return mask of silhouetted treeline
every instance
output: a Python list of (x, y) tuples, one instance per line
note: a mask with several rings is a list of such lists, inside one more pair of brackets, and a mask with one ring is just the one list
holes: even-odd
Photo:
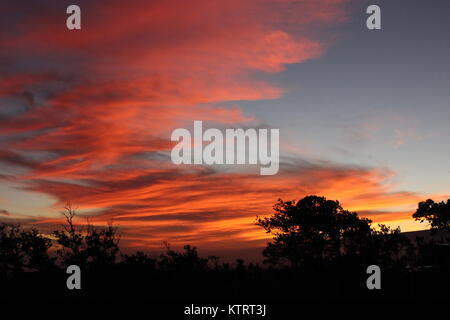
[[(195, 247), (187, 245), (180, 251), (173, 250), (167, 243), (165, 252), (157, 256), (151, 256), (143, 252), (122, 255), (119, 248), (120, 236), (117, 229), (111, 225), (101, 228), (90, 225), (80, 226), (74, 223), (75, 212), (69, 204), (65, 209), (66, 223), (62, 229), (45, 235), (34, 229), (25, 229), (13, 224), (0, 224), (0, 297), (6, 298), (23, 297), (34, 297), (60, 299), (69, 297), (78, 298), (149, 298), (160, 299), (205, 298), (214, 299), (236, 297), (268, 299), (292, 299), (300, 297), (388, 297), (449, 296), (450, 242), (446, 236), (439, 239), (408, 238), (397, 229), (392, 229), (383, 225), (374, 228), (371, 221), (343, 208), (338, 201), (333, 201), (317, 196), (308, 196), (296, 202), (279, 200), (274, 206), (274, 215), (264, 218), (257, 218), (256, 223), (274, 236), (262, 253), (265, 258), (263, 265), (248, 263), (240, 259), (231, 264), (221, 262), (217, 256), (201, 257)], [(420, 202), (413, 218), (430, 224), (433, 231), (450, 231), (450, 201), (437, 203), (431, 200)], [(82, 290), (68, 290), (66, 286), (66, 268), (70, 265), (78, 265), (82, 271)], [(366, 268), (370, 265), (378, 265), (382, 272), (382, 290), (368, 290), (366, 286)]]

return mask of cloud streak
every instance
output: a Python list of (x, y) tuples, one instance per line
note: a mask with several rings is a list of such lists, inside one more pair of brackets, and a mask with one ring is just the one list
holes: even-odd
[[(27, 192), (51, 196), (54, 201), (53, 210), (69, 199), (97, 224), (113, 219), (122, 227), (124, 243), (130, 247), (154, 247), (167, 240), (175, 244), (193, 243), (207, 247), (227, 247), (252, 246), (265, 240), (266, 235), (254, 225), (255, 216), (267, 214), (277, 198), (296, 199), (309, 194), (318, 194), (341, 200), (349, 209), (369, 212), (416, 203), (419, 196), (408, 192), (391, 192), (385, 181), (394, 174), (386, 170), (301, 161), (283, 163), (279, 175), (268, 177), (204, 167), (173, 167), (166, 154), (171, 149), (170, 132), (175, 128), (201, 120), (224, 126), (259, 125), (259, 121), (239, 108), (235, 101), (273, 99), (283, 96), (283, 89), (263, 79), (268, 75), (284, 71), (288, 64), (299, 63), (319, 57), (329, 45), (322, 32), (346, 20), (345, 0), (314, 1), (278, 0), (135, 1), (108, 1), (108, 6), (91, 1), (79, 1), (83, 16), (82, 31), (68, 32), (61, 23), (65, 11), (64, 2), (44, 1), (2, 1), (0, 9), (6, 17), (7, 28), (0, 28), (0, 104), (0, 179), (13, 181)], [(51, 214), (29, 220), (42, 227), (60, 223), (59, 219)], [(25, 200), (12, 198), (10, 202)]]

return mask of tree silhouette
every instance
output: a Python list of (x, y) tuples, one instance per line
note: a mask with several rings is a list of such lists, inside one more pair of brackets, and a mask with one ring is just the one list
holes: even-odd
[(430, 225), (433, 232), (440, 230), (450, 231), (450, 199), (447, 200), (447, 202), (435, 202), (431, 199), (420, 202), (416, 211), (412, 217), (416, 220), (422, 222), (427, 221)]
[(372, 229), (371, 236), (362, 244), (360, 254), (366, 264), (375, 263), (385, 266), (399, 266), (407, 264), (410, 257), (409, 254), (412, 249), (410, 240), (402, 234), (400, 228), (391, 229), (391, 228), (382, 224), (379, 224), (379, 229)]
[[(424, 290), (434, 296), (445, 295), (450, 282), (445, 280), (450, 264), (449, 245), (431, 240), (416, 239), (414, 247), (401, 231), (383, 225), (373, 228), (372, 221), (342, 208), (339, 202), (316, 196), (308, 196), (296, 202), (278, 200), (274, 206), (274, 215), (264, 218), (258, 218), (256, 223), (274, 236), (263, 252), (266, 260), (279, 266), (260, 267), (236, 258), (235, 263), (219, 263), (219, 258), (214, 256), (201, 257), (195, 247), (186, 244), (181, 251), (172, 250), (166, 242), (167, 250), (161, 255), (150, 256), (143, 252), (131, 253), (120, 255), (118, 230), (111, 225), (105, 228), (95, 227), (89, 223), (80, 226), (75, 223), (76, 214), (69, 202), (65, 208), (66, 223), (63, 228), (52, 233), (53, 237), (33, 229), (25, 229), (15, 224), (0, 224), (0, 297), (46, 295), (54, 297), (73, 296), (74, 292), (67, 290), (65, 286), (67, 264), (78, 264), (83, 271), (83, 297), (92, 298), (100, 297), (107, 298), (122, 294), (126, 297), (174, 297), (200, 297), (240, 295), (244, 297), (272, 293), (277, 297), (307, 297), (319, 295), (332, 295), (339, 296), (367, 294), (366, 285), (360, 281), (367, 278), (365, 271), (368, 265), (375, 264), (382, 267), (384, 280), (383, 291), (392, 294), (414, 294)], [(447, 203), (436, 203), (430, 201), (419, 204), (417, 218), (436, 222), (433, 228), (446, 228), (445, 222)], [(288, 262), (292, 267), (286, 269), (283, 262)]]
[(398, 258), (403, 246), (407, 245), (407, 240), (401, 235), (399, 229), (392, 230), (384, 225), (380, 225), (380, 230), (374, 230), (371, 226), (372, 221), (366, 218), (360, 218), (356, 213), (343, 209), (339, 202), (316, 196), (308, 196), (295, 203), (291, 201), (284, 202), (280, 198), (273, 208), (276, 214), (268, 218), (257, 218), (257, 225), (261, 226), (269, 233), (274, 234), (273, 242), (268, 243), (262, 254), (266, 257), (265, 262), (274, 263), (282, 263), (287, 260), (294, 267), (302, 266), (315, 267), (328, 263), (356, 257), (360, 260), (371, 261), (389, 261), (394, 257)]
[(117, 229), (110, 224), (107, 228), (101, 229), (96, 228), (89, 223), (84, 228), (74, 224), (74, 219), (76, 215), (75, 211), (70, 203), (68, 203), (63, 214), (66, 219), (66, 224), (63, 231), (58, 230), (53, 232), (56, 242), (61, 246), (57, 252), (64, 265), (68, 265), (75, 264), (81, 266), (85, 266), (98, 267), (113, 264), (116, 260), (119, 250), (118, 244), (121, 238), (117, 233)]
[(360, 240), (368, 237), (371, 231), (370, 220), (358, 217), (357, 214), (343, 209), (338, 201), (328, 200), (324, 197), (308, 196), (295, 203), (291, 201), (284, 202), (280, 198), (273, 208), (276, 214), (268, 218), (257, 218), (257, 225), (261, 226), (269, 233), (274, 234), (274, 241), (267, 246), (263, 253), (266, 258), (266, 262), (277, 263), (288, 260), (294, 268), (303, 265), (315, 265), (338, 258), (342, 255), (343, 251), (352, 252), (357, 250), (357, 244)]
[(165, 242), (166, 248), (166, 253), (160, 255), (159, 262), (160, 268), (167, 270), (190, 271), (203, 271), (207, 269), (208, 265), (208, 258), (201, 258), (198, 254), (197, 248), (186, 245), (183, 247), (184, 251), (182, 252), (178, 252), (171, 249), (169, 244)]
[(46, 270), (52, 267), (54, 259), (49, 256), (47, 252), (51, 245), (51, 239), (41, 235), (36, 229), (24, 230), (20, 228), (20, 225), (0, 223), (0, 272), (3, 278), (11, 277), (26, 271)]

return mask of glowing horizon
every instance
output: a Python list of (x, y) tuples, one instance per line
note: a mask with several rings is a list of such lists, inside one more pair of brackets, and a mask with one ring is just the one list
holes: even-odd
[[(25, 3), (6, 0), (0, 4), (7, 26), (0, 29), (0, 220), (17, 221), (44, 228), (60, 223), (60, 211), (66, 201), (71, 201), (83, 216), (91, 216), (91, 222), (101, 225), (112, 219), (122, 230), (124, 247), (133, 248), (156, 248), (165, 240), (174, 245), (192, 244), (202, 248), (251, 248), (265, 242), (269, 235), (254, 224), (256, 215), (270, 215), (276, 199), (291, 200), (314, 194), (340, 201), (343, 207), (370, 219), (409, 231), (427, 228), (411, 218), (418, 202), (427, 199), (442, 200), (450, 197), (449, 152), (445, 147), (450, 137), (449, 40), (442, 39), (448, 5), (444, 2), (424, 11), (421, 3), (401, 1), (393, 5), (383, 1), (383, 29), (376, 33), (364, 29), (365, 3), (349, 0), (181, 1), (110, 1), (107, 7), (91, 1), (77, 1), (83, 12), (83, 30), (69, 32), (64, 25), (66, 2), (32, 1)], [(268, 127), (280, 129), (280, 168), (275, 176), (259, 176), (256, 166), (176, 166), (170, 161), (171, 133), (176, 128), (191, 127), (195, 119), (213, 128), (251, 128)], [(401, 21), (394, 18), (407, 3), (409, 7)], [(417, 49), (417, 42), (426, 43)]]

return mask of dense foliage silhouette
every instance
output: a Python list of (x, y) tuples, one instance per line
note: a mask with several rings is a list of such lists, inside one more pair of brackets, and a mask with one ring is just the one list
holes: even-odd
[(414, 214), (413, 213), (413, 218), (422, 222), (427, 221), (430, 225), (433, 231), (439, 230), (443, 230), (450, 231), (450, 199), (447, 200), (447, 202), (442, 201), (437, 203), (430, 199), (419, 203), (418, 208)]
[(110, 224), (106, 229), (97, 229), (88, 223), (84, 229), (74, 224), (75, 211), (69, 202), (65, 208), (64, 216), (67, 224), (63, 226), (64, 230), (53, 231), (53, 235), (59, 247), (57, 253), (62, 266), (68, 266), (74, 264), (84, 268), (89, 267), (103, 267), (106, 265), (114, 264), (119, 253), (119, 249), (118, 245), (120, 238), (117, 233), (117, 229)]
[(399, 229), (393, 230), (384, 225), (379, 225), (379, 231), (371, 227), (372, 221), (366, 218), (360, 218), (357, 213), (344, 210), (338, 201), (327, 200), (323, 197), (308, 196), (295, 203), (291, 201), (284, 202), (280, 198), (274, 207), (275, 214), (268, 218), (258, 218), (257, 223), (274, 236), (273, 242), (269, 243), (263, 253), (266, 258), (266, 262), (278, 264), (288, 260), (293, 268), (304, 267), (316, 268), (322, 266), (328, 266), (338, 263), (360, 260), (365, 263), (380, 264), (397, 263), (400, 252), (408, 243), (408, 239), (401, 235)]
[[(256, 224), (274, 236), (262, 253), (265, 258), (264, 265), (248, 263), (239, 258), (235, 263), (223, 263), (218, 256), (200, 257), (196, 247), (187, 245), (180, 251), (174, 250), (166, 242), (166, 251), (157, 256), (141, 252), (122, 254), (119, 247), (120, 235), (117, 228), (111, 224), (104, 228), (95, 227), (88, 223), (83, 226), (74, 224), (75, 211), (69, 203), (65, 209), (64, 215), (66, 222), (62, 229), (46, 233), (12, 224), (0, 223), (0, 297), (10, 299), (32, 297), (55, 299), (71, 298), (78, 299), (138, 298), (165, 299), (201, 298), (214, 299), (237, 297), (257, 299), (289, 299), (323, 297), (343, 298), (348, 297), (377, 298), (449, 296), (450, 246), (444, 237), (415, 238), (407, 237), (398, 229), (392, 229), (384, 225), (372, 226), (372, 221), (342, 207), (339, 202), (316, 196), (308, 196), (296, 202), (279, 200), (274, 205), (274, 215), (266, 217), (257, 217)], [(428, 200), (419, 204), (412, 218), (430, 222), (432, 229), (446, 233), (449, 229), (448, 220), (448, 203)], [(68, 290), (66, 286), (66, 267), (73, 264), (80, 266), (82, 273), (82, 290)], [(366, 268), (373, 264), (380, 266), (382, 273), (382, 290), (368, 290), (366, 286)]]

